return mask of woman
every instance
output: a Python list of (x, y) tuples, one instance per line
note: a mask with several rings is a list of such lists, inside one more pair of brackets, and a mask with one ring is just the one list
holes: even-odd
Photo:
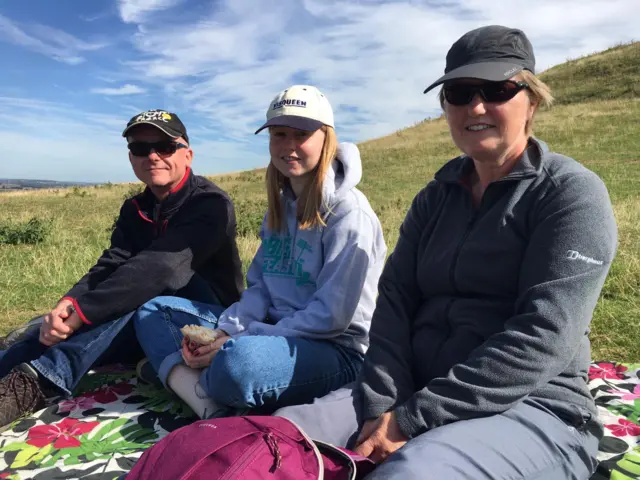
[[(271, 160), (267, 170), (268, 209), (260, 232), (261, 244), (247, 272), (247, 288), (240, 300), (221, 313), (219, 307), (162, 296), (141, 307), (135, 326), (140, 343), (163, 383), (184, 399), (201, 418), (254, 408), (270, 411), (282, 406), (309, 402), (355, 380), (363, 361), (379, 278), (387, 253), (380, 223), (364, 195), (356, 188), (363, 172), (356, 145), (337, 142), (331, 106), (325, 96), (313, 86), (295, 85), (278, 94), (269, 105), (266, 122), (256, 133), (268, 128)], [(220, 337), (213, 343), (192, 352), (180, 333), (180, 328), (188, 323), (216, 328)]]
[[(617, 234), (610, 198), (601, 179), (574, 160), (553, 152), (531, 134), (535, 110), (552, 99), (548, 89), (534, 74), (535, 61), (531, 45), (522, 31), (491, 25), (466, 33), (449, 49), (445, 74), (424, 91), (442, 84), (441, 101), (453, 141), (464, 154), (446, 163), (414, 200), (401, 228), (399, 240), (384, 270), (362, 376), (353, 392), (343, 388), (311, 405), (284, 409), (276, 413), (295, 420), (313, 437), (350, 446), (381, 465), (367, 479), (489, 479), (506, 478), (554, 480), (587, 479), (593, 471), (602, 427), (586, 384), (590, 353), (588, 325), (616, 250)], [(331, 417), (336, 423), (318, 423)]]

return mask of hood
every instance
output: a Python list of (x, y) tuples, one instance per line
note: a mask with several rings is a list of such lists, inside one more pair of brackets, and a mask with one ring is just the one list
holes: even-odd
[(362, 178), (362, 166), (360, 154), (358, 147), (354, 143), (343, 142), (338, 145), (337, 155), (327, 173), (323, 186), (323, 193), (326, 205), (330, 206), (336, 203), (355, 187), (359, 184)]

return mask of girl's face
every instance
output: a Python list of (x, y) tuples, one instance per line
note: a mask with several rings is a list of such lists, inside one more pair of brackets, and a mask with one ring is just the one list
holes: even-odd
[(325, 132), (321, 129), (312, 132), (300, 130), (289, 127), (278, 126), (269, 128), (269, 149), (272, 162), (279, 172), (289, 179), (302, 179), (315, 169), (319, 162), (325, 139)]

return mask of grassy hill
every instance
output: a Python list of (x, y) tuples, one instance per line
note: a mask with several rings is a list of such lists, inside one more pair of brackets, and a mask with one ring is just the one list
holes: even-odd
[[(536, 136), (548, 143), (551, 149), (573, 157), (598, 173), (607, 184), (614, 203), (620, 238), (619, 251), (595, 313), (591, 335), (595, 358), (640, 361), (640, 198), (637, 192), (640, 184), (640, 96), (636, 85), (640, 85), (640, 42), (617, 47), (554, 67), (541, 76), (551, 85), (557, 104), (549, 110), (540, 112), (534, 128)], [(92, 264), (108, 243), (109, 231), (122, 200), (135, 185), (106, 185), (81, 189), (4, 193), (0, 194), (0, 233), (2, 224), (24, 222), (33, 217), (50, 221), (51, 234), (46, 241), (37, 245), (3, 245), (0, 238), (0, 331), (4, 331), (50, 308), (59, 298)], [(360, 144), (364, 167), (364, 177), (361, 185), (381, 219), (388, 245), (392, 250), (397, 240), (398, 228), (415, 194), (428, 182), (443, 163), (458, 153), (452, 143), (444, 119), (425, 121), (414, 127)], [(266, 205), (263, 190), (264, 171), (256, 170), (237, 174), (218, 176), (214, 180), (234, 198), (238, 214), (241, 254), (246, 267), (258, 244), (255, 234)]]
[(640, 42), (635, 42), (614, 47), (602, 52), (576, 59), (549, 69), (540, 76), (551, 86), (557, 98), (557, 104), (571, 104), (588, 102), (594, 100), (621, 99), (631, 99), (640, 97)]

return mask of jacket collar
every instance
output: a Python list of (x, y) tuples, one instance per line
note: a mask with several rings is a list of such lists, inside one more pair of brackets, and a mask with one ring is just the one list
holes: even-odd
[[(531, 137), (524, 152), (510, 173), (500, 179), (499, 181), (514, 181), (529, 178), (536, 177), (542, 172), (543, 166), (543, 160), (546, 154), (549, 150), (546, 143), (534, 137)], [(473, 159), (466, 155), (461, 155), (446, 163), (435, 175), (435, 179), (440, 182), (447, 183), (451, 183), (464, 184), (465, 180), (474, 169)]]
[(196, 178), (191, 169), (187, 166), (187, 171), (179, 184), (171, 190), (168, 196), (159, 202), (148, 186), (144, 191), (133, 199), (134, 203), (138, 209), (140, 215), (153, 222), (154, 216), (154, 210), (161, 213), (163, 217), (170, 215), (179, 209), (190, 196), (196, 184)]

